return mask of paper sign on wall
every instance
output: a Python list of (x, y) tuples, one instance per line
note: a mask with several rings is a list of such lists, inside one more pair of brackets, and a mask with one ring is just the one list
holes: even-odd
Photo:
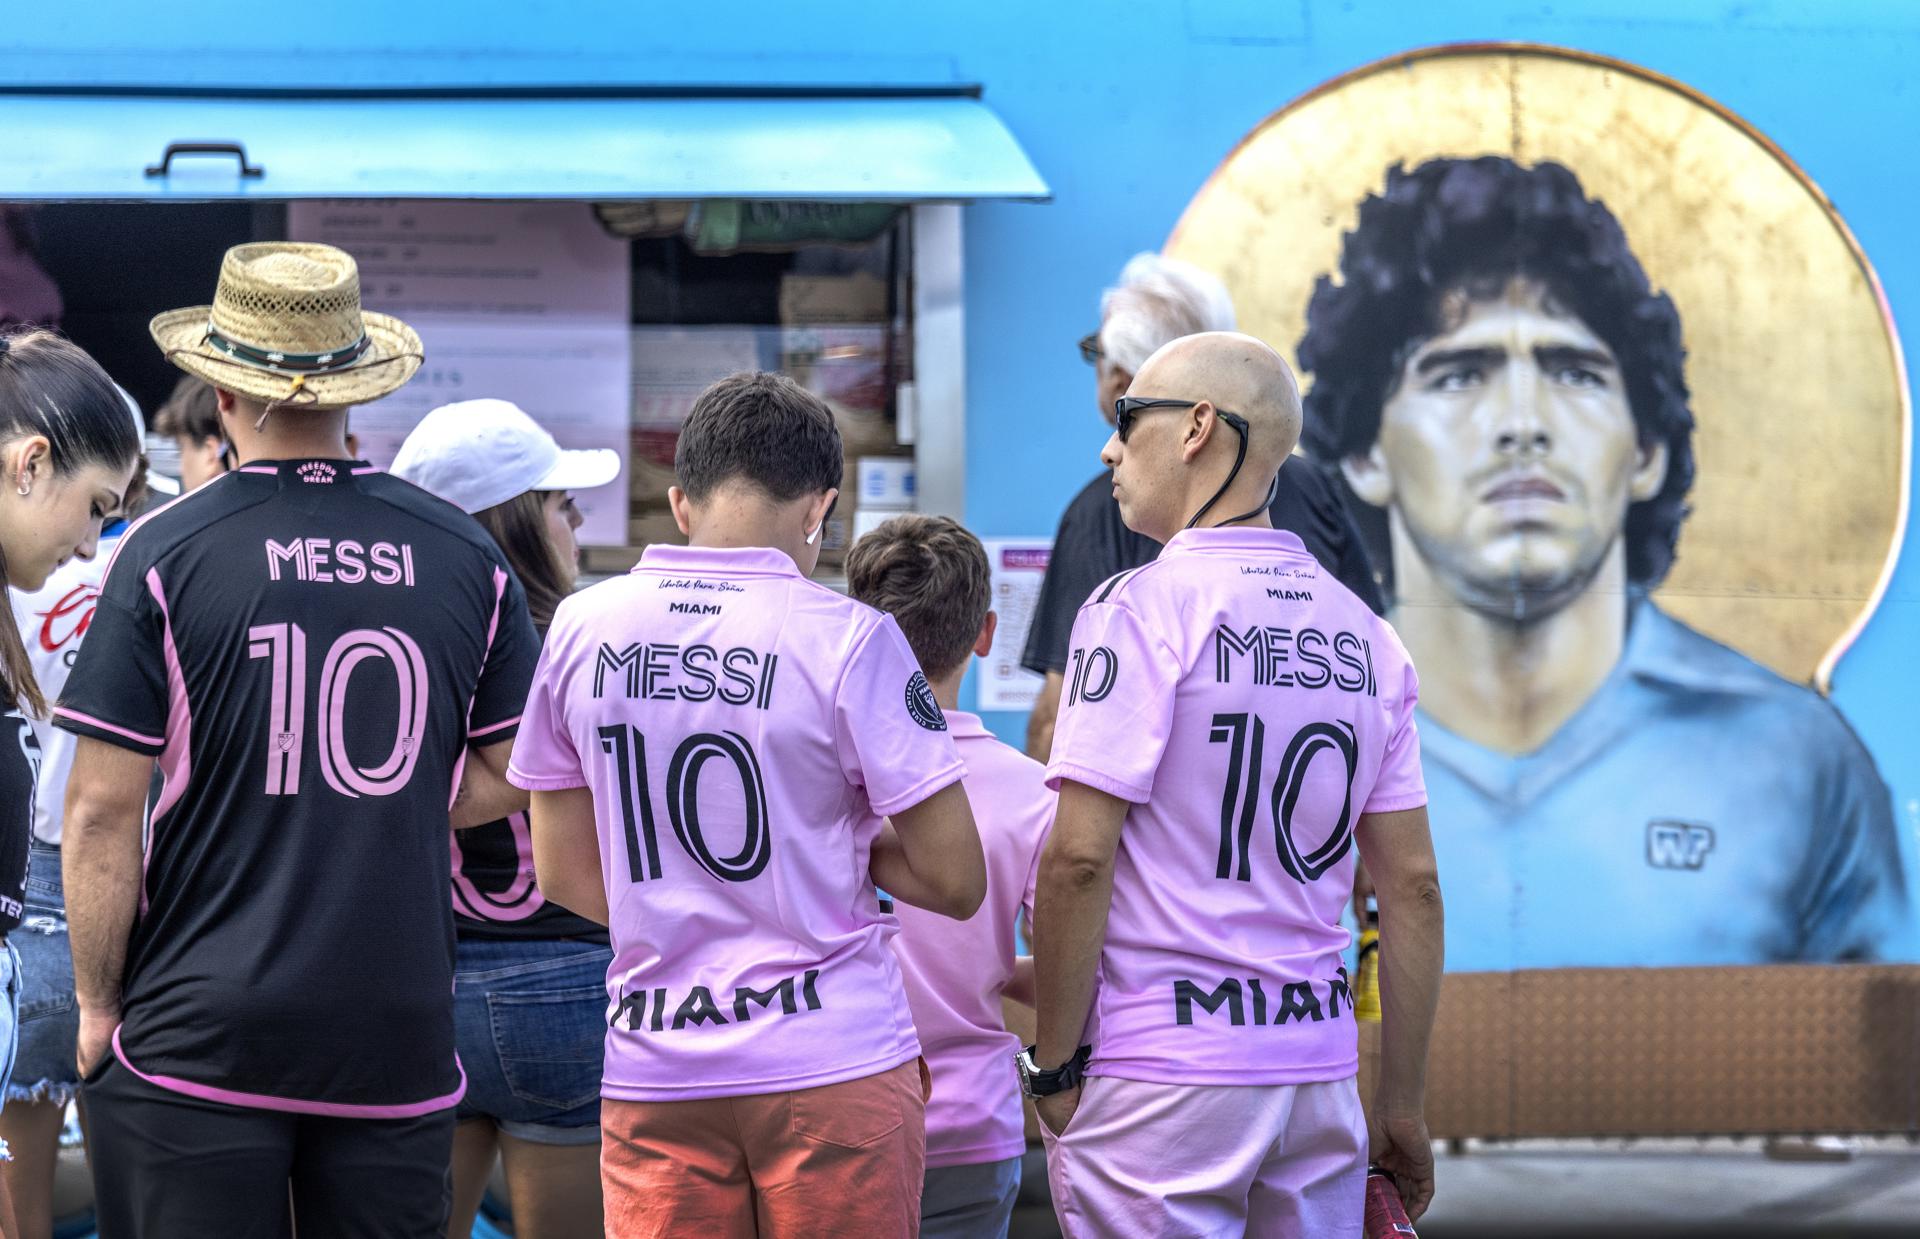
[(1048, 538), (987, 539), (983, 543), (989, 560), (992, 605), (999, 618), (992, 649), (979, 670), (977, 682), (977, 706), (980, 711), (1019, 711), (1032, 709), (1043, 679), (1019, 665), (1037, 606), (1052, 543)]
[(354, 410), (351, 421), (365, 457), (387, 467), (404, 439), (428, 410), (448, 402), (485, 397), (507, 399), (523, 407), (566, 448), (612, 448), (622, 456), (622, 472), (613, 483), (574, 496), (585, 519), (578, 540), (587, 545), (623, 545), (627, 540), (630, 374), (630, 266), (628, 241), (607, 235), (584, 203), (310, 202), (290, 203), (288, 229), (291, 239), (332, 243), (356, 257), (365, 307), (400, 317), (420, 332), (427, 358), (417, 378), (391, 396)]

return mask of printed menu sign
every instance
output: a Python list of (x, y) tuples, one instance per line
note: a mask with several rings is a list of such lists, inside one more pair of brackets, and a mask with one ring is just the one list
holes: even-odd
[(624, 468), (614, 483), (575, 495), (585, 521), (578, 538), (585, 545), (623, 545), (627, 540), (630, 374), (630, 269), (628, 241), (606, 234), (586, 204), (382, 201), (314, 201), (289, 204), (289, 237), (339, 246), (357, 259), (365, 308), (399, 316), (420, 332), (427, 358), (417, 378), (397, 392), (351, 413), (364, 456), (385, 468), (422, 415), (443, 403), (486, 397), (507, 399), (521, 406), (568, 448), (610, 448), (620, 452)]
[(982, 542), (989, 559), (992, 605), (999, 619), (989, 656), (982, 661), (977, 682), (977, 708), (982, 711), (1021, 711), (1031, 709), (1044, 680), (1020, 665), (1053, 544), (1049, 538), (987, 539)]

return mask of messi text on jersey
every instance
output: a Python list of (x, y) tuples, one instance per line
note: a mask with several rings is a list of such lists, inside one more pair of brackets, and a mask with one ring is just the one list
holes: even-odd
[(707, 644), (635, 643), (618, 650), (606, 643), (599, 646), (594, 674), (593, 697), (600, 698), (612, 693), (623, 693), (629, 699), (664, 700), (678, 699), (699, 703), (716, 699), (731, 705), (753, 705), (762, 710), (770, 708), (779, 656), (739, 646), (722, 651)]
[(293, 578), (304, 582), (414, 586), (415, 582), (413, 546), (380, 541), (368, 546), (352, 539), (296, 538), (285, 544), (272, 539), (264, 541), (270, 580), (280, 581), (284, 572), (290, 572)]
[(1315, 627), (1294, 628), (1252, 625), (1237, 633), (1231, 626), (1217, 626), (1214, 637), (1217, 683), (1233, 683), (1236, 669), (1251, 675), (1253, 684), (1264, 687), (1285, 686), (1319, 689), (1331, 686), (1349, 693), (1378, 696), (1370, 641), (1343, 629), (1329, 634)]

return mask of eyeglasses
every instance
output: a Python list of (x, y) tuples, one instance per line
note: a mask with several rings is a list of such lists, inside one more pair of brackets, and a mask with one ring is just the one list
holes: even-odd
[(1095, 364), (1106, 356), (1099, 343), (1099, 334), (1097, 330), (1082, 337), (1078, 342), (1079, 353), (1083, 361), (1090, 365)]
[[(1183, 399), (1124, 396), (1115, 400), (1116, 432), (1121, 443), (1127, 442), (1134, 421), (1139, 413), (1158, 409), (1191, 408), (1203, 402)], [(1244, 443), (1248, 435), (1248, 424), (1236, 413), (1215, 407), (1216, 415), (1239, 433)]]

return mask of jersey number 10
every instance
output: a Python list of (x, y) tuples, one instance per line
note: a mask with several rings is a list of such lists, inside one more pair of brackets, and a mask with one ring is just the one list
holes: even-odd
[[(735, 732), (693, 734), (680, 743), (670, 760), (666, 783), (666, 802), (669, 821), (684, 852), (712, 876), (723, 881), (747, 882), (761, 874), (769, 863), (771, 846), (764, 775), (750, 741)], [(618, 779), (630, 881), (638, 882), (661, 877), (652, 788), (647, 764), (645, 735), (637, 728), (621, 724), (598, 728), (601, 750), (614, 759)], [(699, 787), (703, 769), (715, 758), (724, 758), (740, 781), (743, 804), (744, 834), (739, 852), (729, 857), (717, 857), (704, 836), (699, 813)]]
[[(328, 786), (347, 797), (394, 795), (407, 785), (418, 761), (428, 705), (427, 671), (421, 648), (405, 633), (392, 628), (350, 630), (333, 643), (322, 663), (313, 726), (321, 772)], [(307, 729), (307, 635), (298, 623), (253, 626), (249, 631), (249, 658), (270, 658), (272, 679), (267, 752), (266, 795), (298, 795)], [(367, 768), (357, 765), (346, 751), (346, 699), (356, 669), (370, 658), (389, 662), (398, 683), (398, 707), (392, 747), (384, 760)]]
[[(1268, 800), (1278, 858), (1289, 875), (1304, 884), (1315, 881), (1344, 857), (1353, 843), (1352, 801), (1357, 762), (1357, 742), (1351, 724), (1314, 722), (1300, 728), (1285, 748)], [(1221, 812), (1217, 878), (1250, 881), (1250, 840), (1261, 797), (1265, 726), (1258, 714), (1215, 714), (1211, 720), (1210, 742), (1231, 745)], [(1344, 764), (1344, 797), (1334, 829), (1320, 845), (1303, 853), (1295, 838), (1295, 812), (1312, 763), (1323, 753)]]

